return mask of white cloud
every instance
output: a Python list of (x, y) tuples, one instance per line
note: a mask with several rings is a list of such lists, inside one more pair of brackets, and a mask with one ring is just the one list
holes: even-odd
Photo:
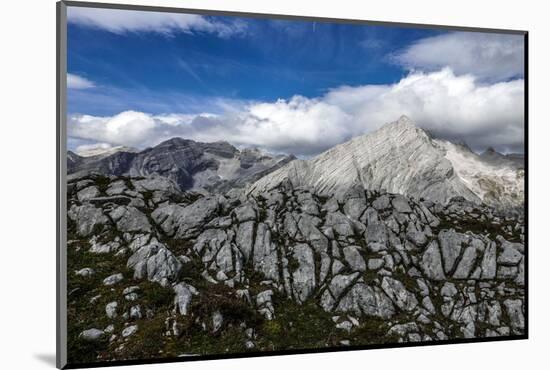
[(98, 117), (79, 115), (70, 117), (69, 135), (75, 138), (144, 148), (175, 136), (206, 142), (225, 140), (239, 146), (256, 146), (268, 151), (293, 153), (306, 156), (316, 154), (352, 137), (369, 132), (406, 114), (421, 127), (429, 130), (439, 137), (464, 141), (474, 148), (479, 150), (492, 146), (502, 151), (521, 151), (523, 143), (524, 101), (524, 85), (521, 79), (491, 84), (481, 84), (471, 75), (456, 76), (448, 67), (440, 71), (428, 73), (414, 72), (395, 84), (352, 87), (344, 86), (330, 90), (327, 94), (318, 98), (295, 96), (288, 100), (281, 99), (274, 102), (259, 102), (244, 104), (239, 110), (218, 114), (181, 115), (177, 114), (157, 116), (139, 112), (129, 111), (110, 117)]
[(454, 32), (422, 39), (414, 43), (405, 49), (392, 56), (393, 60), (407, 68), (432, 71), (447, 67), (452, 68), (454, 72), (460, 75), (465, 74), (472, 74), (480, 78), (495, 81), (524, 76), (524, 41), (522, 35), (512, 35), (488, 33)]
[(78, 7), (69, 7), (67, 13), (68, 22), (71, 23), (104, 30), (118, 34), (122, 34), (132, 32), (154, 32), (167, 35), (171, 35), (177, 32), (189, 33), (198, 32), (206, 32), (216, 34), (222, 37), (227, 37), (245, 32), (246, 24), (241, 21), (226, 22), (216, 21), (210, 18), (198, 15), (130, 10), (109, 9)]
[(88, 79), (84, 78), (84, 77), (69, 73), (67, 73), (67, 88), (70, 89), (86, 89), (95, 87), (94, 83)]

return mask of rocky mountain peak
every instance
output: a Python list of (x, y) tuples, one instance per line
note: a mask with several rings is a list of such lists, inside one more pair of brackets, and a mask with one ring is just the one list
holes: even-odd
[(188, 140), (180, 137), (173, 137), (158, 144), (156, 147), (172, 146), (180, 146), (187, 145), (193, 142), (192, 140)]
[[(402, 115), (398, 120), (384, 124), (379, 130), (375, 131), (381, 134), (394, 135), (401, 135), (406, 134), (412, 136), (418, 135), (420, 137), (425, 138), (429, 137), (428, 133), (424, 130), (416, 125), (408, 116)], [(363, 136), (370, 135), (373, 133), (368, 133)]]
[[(501, 162), (492, 162), (491, 167), (479, 156), (466, 147), (443, 140), (434, 139), (424, 130), (418, 127), (406, 116), (401, 116), (398, 120), (384, 125), (377, 130), (336, 146), (307, 161), (295, 161), (261, 179), (250, 187), (249, 193), (263, 192), (276, 187), (284, 181), (289, 181), (296, 186), (311, 186), (321, 195), (330, 195), (343, 191), (354, 184), (360, 184), (366, 189), (377, 191), (385, 191), (446, 203), (454, 197), (459, 196), (473, 202), (486, 202), (495, 206), (518, 207), (522, 205), (522, 199), (515, 193), (523, 191), (522, 176), (494, 171), (501, 167)], [(464, 160), (469, 162), (464, 166)]]
[(81, 157), (71, 152), (68, 153), (68, 173), (73, 174), (99, 173), (104, 175), (129, 176), (161, 176), (174, 180), (182, 190), (194, 190), (205, 189), (211, 191), (216, 191), (233, 187), (241, 188), (246, 184), (254, 181), (293, 160), (294, 156), (276, 156), (252, 150), (241, 151), (226, 141), (220, 141), (209, 143), (198, 142), (179, 137), (174, 137), (155, 146), (141, 151), (124, 152), (118, 151), (114, 153), (99, 156)]

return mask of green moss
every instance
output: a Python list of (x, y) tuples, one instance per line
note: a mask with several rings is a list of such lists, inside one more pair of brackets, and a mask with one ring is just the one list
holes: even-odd
[(199, 331), (189, 332), (175, 341), (172, 345), (172, 350), (178, 353), (199, 354), (203, 355), (212, 354), (235, 353), (242, 353), (246, 351), (244, 343), (248, 340), (242, 328), (231, 326), (226, 328), (220, 333), (214, 334), (204, 331)]
[[(144, 359), (161, 357), (165, 349), (167, 343), (170, 339), (165, 336), (165, 332), (166, 330), (164, 321), (166, 317), (159, 315), (152, 319), (141, 320), (138, 324), (138, 329), (136, 333), (129, 337), (122, 350), (118, 353), (117, 358), (128, 359)], [(172, 355), (169, 352), (167, 355)]]
[(397, 343), (399, 337), (395, 336), (388, 336), (387, 333), (388, 328), (386, 320), (376, 317), (367, 317), (361, 322), (360, 326), (353, 331), (351, 337), (352, 344), (359, 345), (386, 344), (389, 343)]
[(68, 362), (72, 364), (81, 363), (90, 363), (98, 361), (98, 356), (108, 348), (108, 338), (106, 337), (99, 341), (91, 342), (86, 341), (78, 337), (78, 333), (74, 333), (69, 330), (69, 339), (67, 344), (68, 348)]
[(243, 322), (252, 327), (262, 321), (262, 317), (242, 299), (235, 296), (231, 289), (221, 284), (211, 284), (207, 289), (201, 289), (201, 294), (192, 302), (191, 311), (194, 317), (198, 317), (205, 321), (210, 322), (213, 313), (218, 311), (224, 316), (224, 324), (228, 324), (232, 323), (237, 325)]
[(292, 273), (297, 270), (300, 266), (299, 262), (294, 258), (290, 256), (286, 259), (288, 260), (288, 265), (287, 267), (290, 273)]
[(396, 269), (392, 274), (392, 278), (393, 278), (401, 282), (408, 291), (412, 292), (416, 292), (419, 288), (416, 279), (410, 276), (406, 273), (399, 269)]
[(152, 198), (153, 198), (153, 193), (154, 192), (146, 190), (148, 191), (142, 191), (141, 193), (143, 197), (143, 199), (147, 205)]
[(266, 321), (263, 326), (263, 331), (269, 336), (275, 337), (280, 336), (283, 332), (283, 328), (279, 321), (275, 321), (271, 320), (273, 321)]
[(108, 188), (111, 182), (109, 178), (105, 176), (100, 175), (95, 177), (94, 177), (93, 181), (94, 179), (95, 184), (102, 193), (104, 193)]
[(174, 293), (172, 289), (168, 287), (163, 287), (158, 284), (147, 281), (143, 281), (139, 283), (140, 291), (140, 302), (144, 303), (148, 307), (153, 309), (157, 308), (162, 307), (168, 308), (174, 301)]
[(135, 187), (133, 183), (130, 178), (125, 178), (123, 179), (125, 183), (125, 184), (128, 189), (133, 191), (134, 189), (135, 191)]

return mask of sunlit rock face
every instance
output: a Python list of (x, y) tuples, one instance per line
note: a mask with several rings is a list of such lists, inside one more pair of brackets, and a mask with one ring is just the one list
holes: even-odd
[(505, 156), (497, 153), (478, 155), (465, 146), (433, 138), (404, 115), (399, 120), (385, 125), (375, 132), (360, 136), (332, 148), (312, 159), (293, 161), (259, 180), (250, 187), (249, 193), (257, 193), (269, 190), (288, 180), (295, 186), (310, 186), (319, 194), (329, 195), (342, 192), (355, 184), (361, 184), (365, 189), (401, 194), (417, 198), (428, 199), (435, 202), (446, 203), (453, 197), (460, 196), (477, 203), (483, 202), (495, 206), (507, 208), (522, 208), (524, 181), (522, 156)]
[[(490, 206), (456, 196), (444, 204), (393, 193), (365, 190), (360, 183), (330, 197), (310, 186), (295, 186), (288, 181), (268, 191), (245, 195), (241, 192), (228, 191), (224, 194), (203, 194), (180, 191), (172, 179), (158, 177), (152, 178), (85, 175), (70, 180), (68, 188), (69, 225), (69, 284), (75, 291), (68, 296), (69, 304), (79, 306), (78, 316), (87, 320), (68, 319), (76, 339), (103, 344), (101, 355), (112, 359), (131, 358), (128, 343), (143, 348), (146, 336), (155, 338), (154, 347), (173, 355), (180, 353), (215, 353), (229, 340), (235, 351), (285, 349), (285, 343), (307, 347), (328, 341), (327, 345), (409, 342), (519, 335), (525, 333), (524, 268), (524, 222), (521, 215), (505, 216)], [(199, 336), (203, 345), (192, 344)]]

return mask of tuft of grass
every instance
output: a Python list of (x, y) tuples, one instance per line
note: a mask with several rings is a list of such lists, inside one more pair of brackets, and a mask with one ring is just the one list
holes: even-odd
[(99, 175), (93, 178), (93, 179), (100, 192), (105, 193), (109, 186), (111, 182), (109, 178), (105, 176), (101, 175)]
[(198, 317), (205, 322), (210, 322), (213, 313), (219, 311), (222, 315), (224, 319), (224, 325), (231, 324), (238, 325), (243, 322), (250, 326), (254, 326), (261, 322), (262, 318), (253, 308), (249, 306), (247, 302), (235, 296), (231, 289), (222, 284), (212, 284), (206, 289), (202, 289), (200, 295), (193, 302), (191, 306), (191, 310), (193, 317)]

